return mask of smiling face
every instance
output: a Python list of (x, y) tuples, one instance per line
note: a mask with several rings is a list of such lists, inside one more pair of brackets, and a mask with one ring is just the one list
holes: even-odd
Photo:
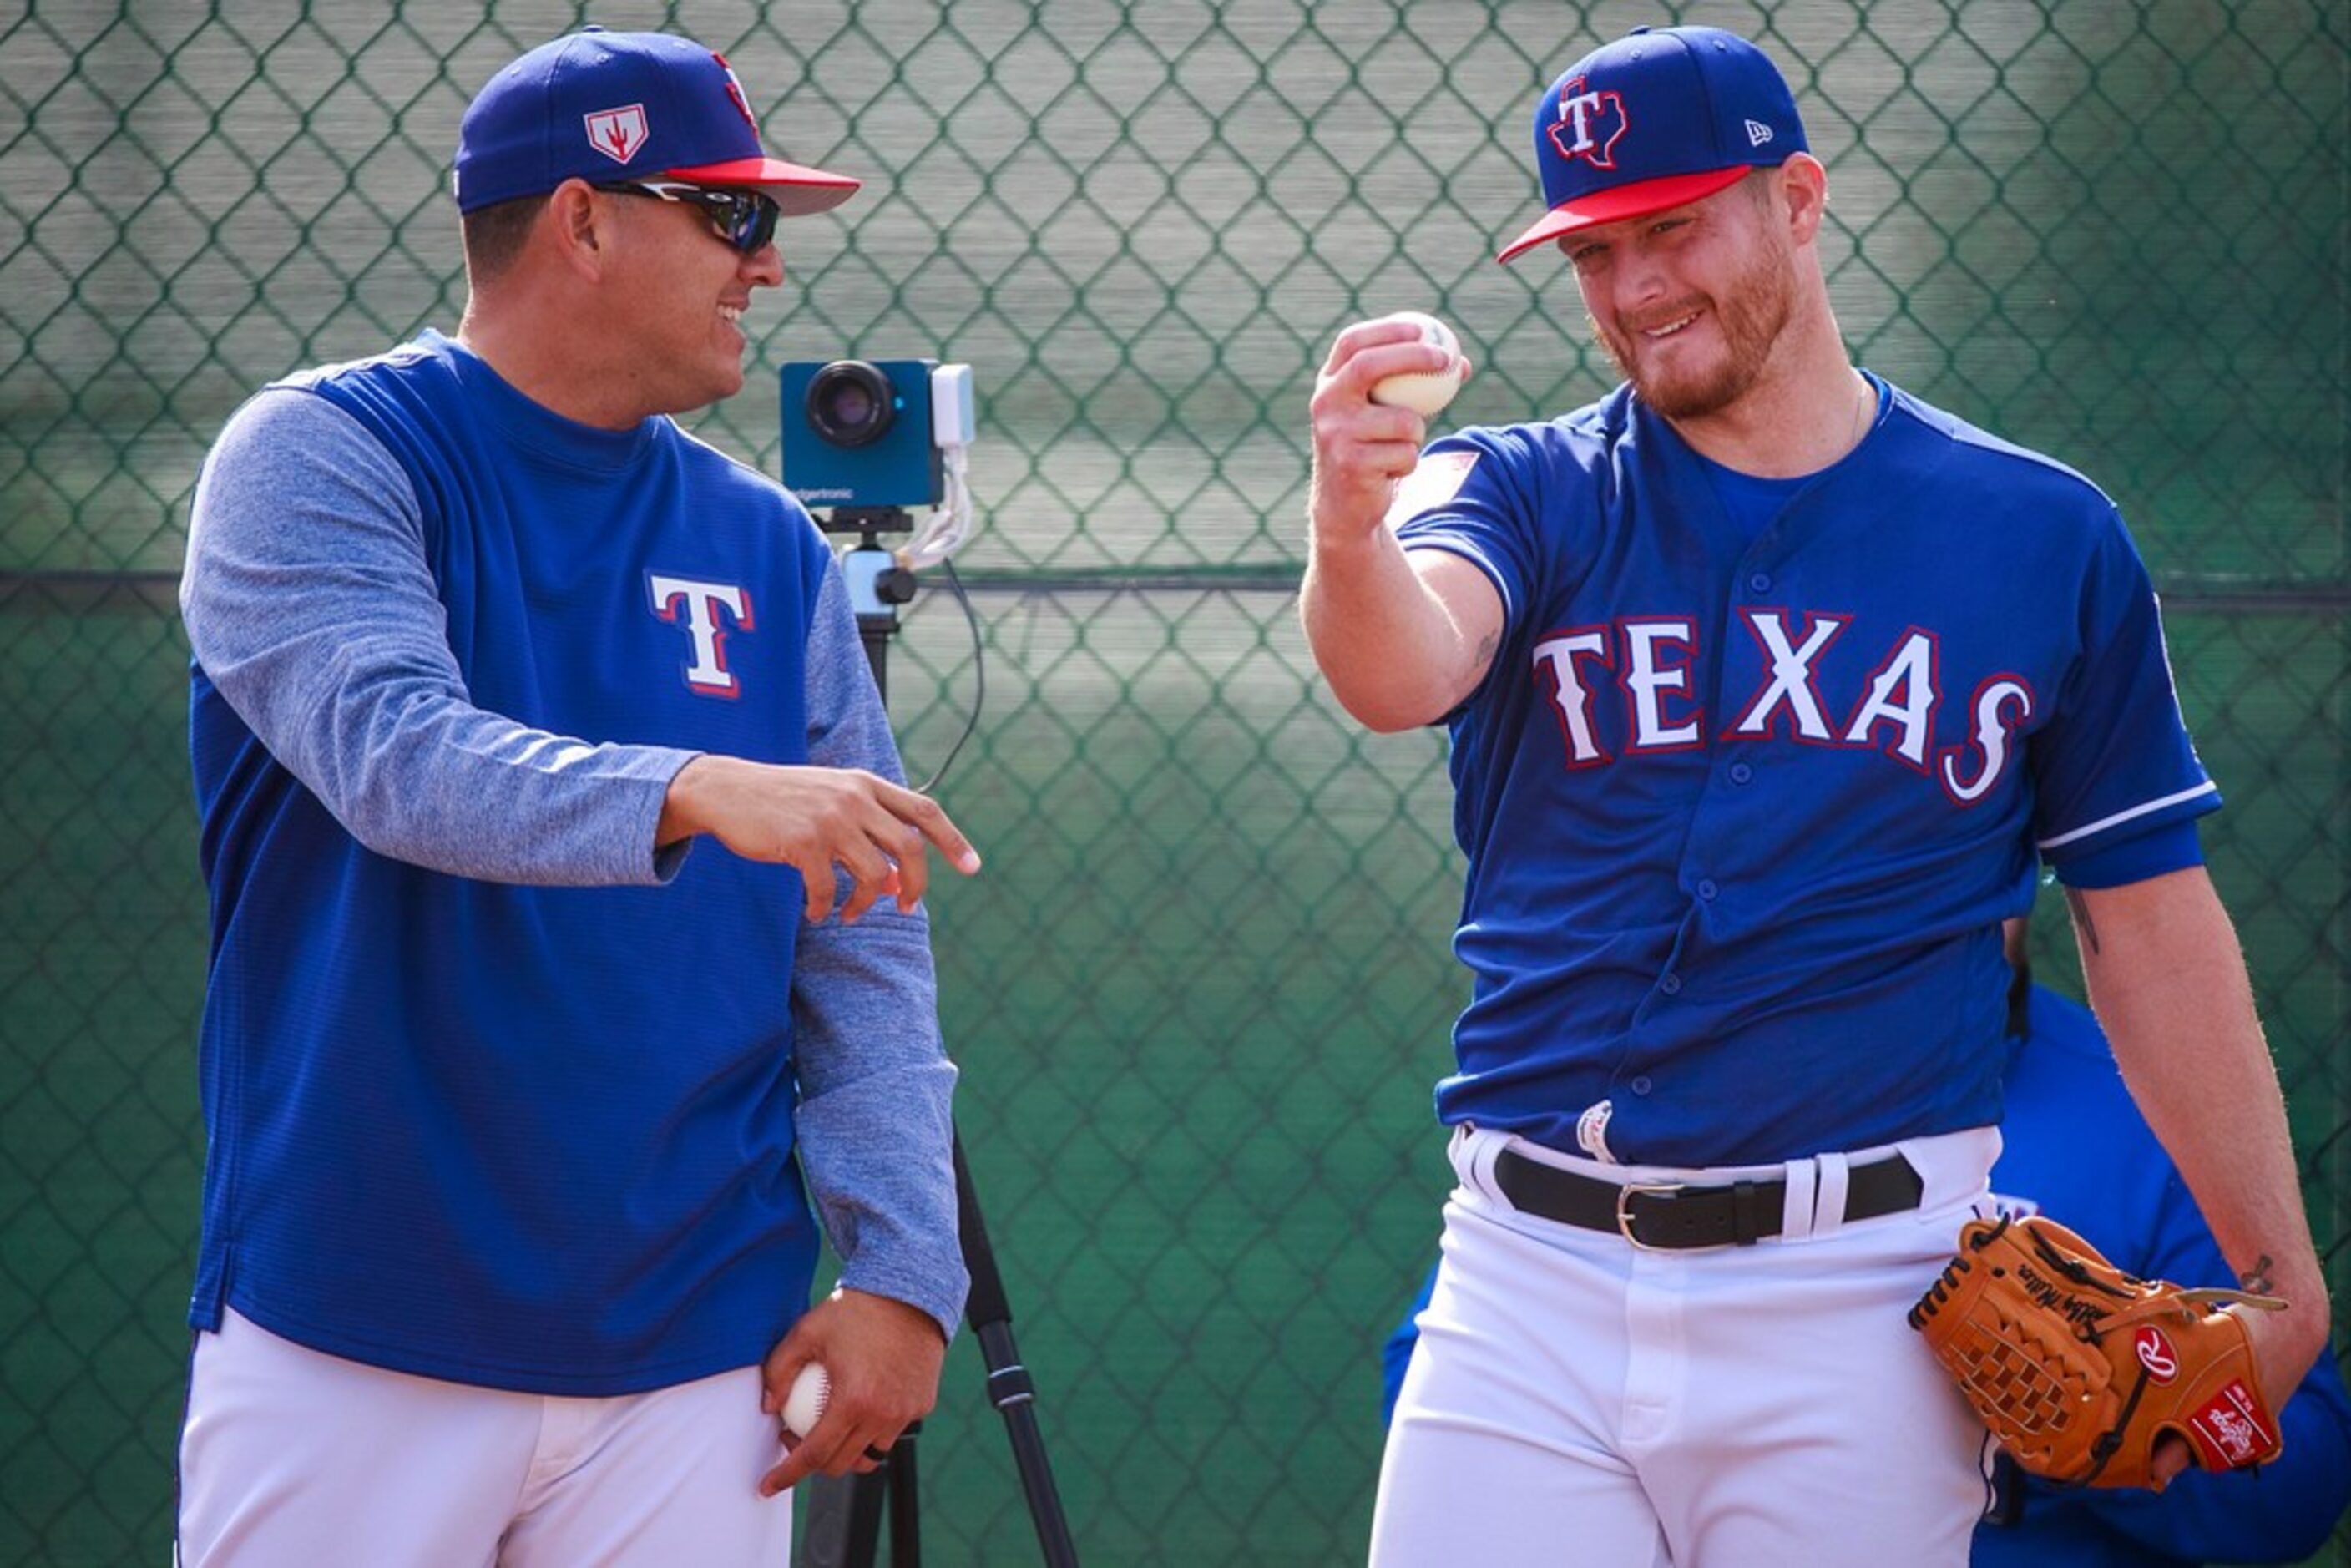
[(709, 217), (695, 204), (625, 193), (600, 192), (596, 198), (610, 208), (622, 247), (608, 297), (618, 302), (607, 325), (629, 344), (629, 373), (645, 413), (680, 413), (720, 401), (742, 389), (747, 340), (741, 322), (754, 289), (781, 284), (784, 267), (772, 242), (749, 254), (737, 251), (714, 233)]
[(1761, 382), (1798, 306), (1799, 291), (1794, 249), (1771, 171), (1765, 170), (1700, 201), (1642, 217), (1594, 226), (1563, 237), (1560, 247), (1572, 259), (1594, 334), (1644, 401), (1670, 419), (1698, 419), (1727, 410)]

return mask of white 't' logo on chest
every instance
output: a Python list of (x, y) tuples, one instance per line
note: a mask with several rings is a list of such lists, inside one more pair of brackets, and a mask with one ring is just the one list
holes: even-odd
[(726, 664), (726, 643), (729, 627), (745, 632), (756, 629), (748, 592), (740, 586), (653, 574), (648, 574), (653, 612), (664, 621), (683, 625), (690, 638), (691, 657), (684, 671), (686, 685), (697, 694), (732, 699), (738, 695), (737, 681)]

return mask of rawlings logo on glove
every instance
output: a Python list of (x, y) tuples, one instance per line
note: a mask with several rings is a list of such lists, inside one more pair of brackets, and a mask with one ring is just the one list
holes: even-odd
[(2125, 1274), (2062, 1225), (2037, 1217), (1970, 1221), (1961, 1230), (1958, 1255), (1909, 1313), (1909, 1321), (2015, 1462), (2033, 1474), (2080, 1486), (2161, 1488), (2151, 1469), (2158, 1440), (2168, 1432), (2186, 1438), (2199, 1467), (2216, 1470), (2256, 1466), (2278, 1456), (2283, 1445), (2279, 1426), (2262, 1400), (2247, 1331), (2220, 1302), (2280, 1310), (2285, 1302), (2231, 1290), (2184, 1289)]

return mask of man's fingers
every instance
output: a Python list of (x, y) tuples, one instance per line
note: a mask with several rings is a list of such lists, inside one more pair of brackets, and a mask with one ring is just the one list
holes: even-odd
[(764, 1474), (758, 1487), (762, 1496), (774, 1497), (812, 1474), (841, 1476), (871, 1473), (883, 1461), (872, 1456), (877, 1452), (886, 1458), (896, 1438), (884, 1441), (880, 1434), (853, 1434), (844, 1421), (828, 1433), (828, 1422), (819, 1422), (817, 1432), (798, 1440), (788, 1439), (786, 1458)]
[(1395, 479), (1406, 476), (1417, 466), (1421, 442), (1416, 436), (1425, 434), (1425, 424), (1420, 416), (1406, 410), (1400, 410), (1412, 423), (1416, 433), (1399, 440), (1384, 440), (1364, 444), (1359, 449), (1364, 465), (1384, 478)]
[(820, 922), (831, 914), (838, 895), (838, 883), (830, 862), (801, 865), (806, 896), (806, 917), (811, 923)]
[(768, 1470), (760, 1480), (758, 1490), (762, 1496), (774, 1497), (789, 1490), (815, 1469), (813, 1450), (804, 1438), (791, 1447), (783, 1461)]
[(915, 908), (927, 886), (928, 858), (921, 834), (907, 828), (904, 835), (906, 846), (894, 852), (894, 862), (881, 884), (880, 895), (893, 897), (901, 912), (910, 913)]
[(875, 876), (858, 876), (852, 874), (849, 896), (840, 908), (840, 918), (844, 925), (854, 925), (883, 894), (882, 878)]
[(890, 786), (883, 800), (894, 815), (910, 824), (942, 852), (965, 875), (977, 873), (981, 862), (977, 851), (935, 800), (902, 787)]
[(1383, 381), (1393, 375), (1446, 371), (1455, 363), (1449, 354), (1441, 348), (1418, 340), (1388, 345), (1358, 355), (1340, 372), (1351, 398), (1359, 399), (1373, 408), (1384, 409), (1393, 406), (1371, 402), (1371, 392)]
[(883, 898), (893, 898), (902, 911), (912, 912), (928, 881), (924, 837), (913, 825), (878, 811), (867, 842), (853, 845), (840, 860), (855, 883), (841, 913), (844, 923), (852, 923)]
[(1322, 371), (1326, 376), (1336, 372), (1345, 361), (1371, 349), (1385, 345), (1421, 341), (1421, 329), (1416, 322), (1389, 317), (1354, 323), (1343, 329), (1334, 340)]

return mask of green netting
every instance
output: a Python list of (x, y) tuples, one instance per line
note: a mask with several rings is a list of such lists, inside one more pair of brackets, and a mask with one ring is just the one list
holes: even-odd
[[(967, 1072), (959, 1113), (1078, 1542), (1092, 1563), (1325, 1563), (1359, 1556), (1376, 1459), (1376, 1349), (1426, 1262), (1445, 1171), (1426, 1103), (1464, 984), (1444, 942), (1458, 891), (1438, 738), (1361, 735), (1316, 681), (1295, 622), (1312, 370), (1345, 320), (1405, 307), (1443, 313), (1480, 365), (1454, 417), (1512, 420), (1586, 402), (1608, 380), (1558, 264), (1490, 265), (1535, 205), (1523, 130), (1533, 93), (1574, 54), (1641, 21), (1707, 20), (1758, 37), (1789, 69), (1832, 182), (1831, 293), (1858, 355), (1926, 397), (2083, 467), (2118, 497), (2164, 587), (2184, 706), (2230, 801), (2207, 842), (2243, 934), (2292, 1103), (2314, 1220), (2344, 1291), (2351, 1190), (2346, 978), (2346, 492), (2351, 492), (2351, 15), (2328, 0), (1723, 5), (998, 3), (398, 5), (366, 0), (26, 4), (0, 8), (0, 1562), (165, 1562), (200, 1147), (192, 1057), (205, 945), (183, 743), (185, 651), (172, 598), (196, 465), (230, 408), (266, 379), (455, 321), (463, 298), (446, 169), (465, 97), (511, 56), (581, 21), (688, 30), (729, 55), (780, 152), (868, 178), (852, 207), (786, 229), (789, 284), (755, 309), (758, 373), (703, 432), (772, 473), (778, 447), (774, 367), (794, 358), (941, 356), (977, 367), (983, 534), (962, 559), (984, 625), (990, 711), (943, 790), (990, 869), (935, 896), (949, 1036)], [(925, 1439), (925, 1545), (943, 1563), (1032, 1562), (1035, 1543), (968, 1344)], [(960, 614), (926, 591), (898, 644), (891, 688), (911, 767), (927, 773), (959, 730), (976, 677)]]

